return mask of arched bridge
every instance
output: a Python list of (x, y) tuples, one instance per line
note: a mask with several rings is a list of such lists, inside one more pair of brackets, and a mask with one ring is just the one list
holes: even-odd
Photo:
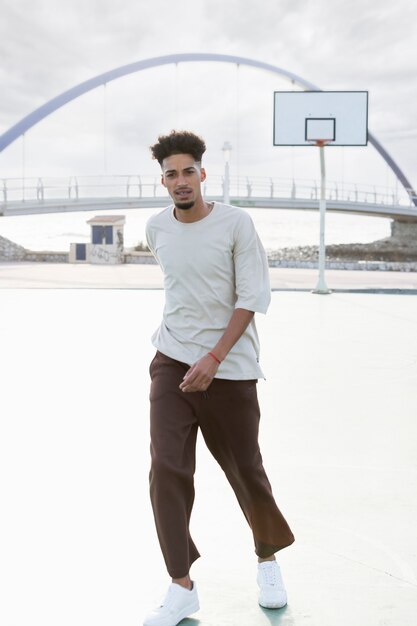
[[(176, 64), (184, 62), (213, 62), (232, 63), (238, 65), (246, 65), (278, 74), (288, 79), (293, 83), (307, 90), (321, 91), (321, 89), (303, 78), (279, 67), (259, 61), (238, 56), (208, 53), (185, 53), (164, 56), (147, 59), (119, 67), (94, 77), (73, 87), (52, 99), (25, 117), (0, 136), (0, 152), (28, 130), (43, 119), (59, 108), (89, 91), (125, 75), (168, 64)], [(393, 171), (410, 198), (412, 203), (417, 206), (417, 197), (410, 182), (399, 166), (383, 147), (373, 134), (369, 132), (368, 137), (369, 141), (382, 157)]]

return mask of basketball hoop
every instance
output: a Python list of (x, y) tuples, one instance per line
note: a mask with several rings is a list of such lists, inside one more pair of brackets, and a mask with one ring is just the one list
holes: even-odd
[(326, 203), (325, 158), (325, 146), (354, 146), (367, 145), (368, 137), (367, 129), (368, 111), (368, 91), (342, 92), (331, 91), (327, 92), (317, 91), (276, 91), (274, 95), (274, 127), (273, 132), (274, 146), (311, 146), (319, 148), (321, 180), (320, 207), (319, 276), (317, 286), (312, 293), (325, 294), (331, 293), (325, 282), (325, 225)]
[(312, 145), (319, 147), (323, 147), (327, 145), (333, 141), (332, 139), (317, 139), (311, 140), (311, 139), (307, 141)]

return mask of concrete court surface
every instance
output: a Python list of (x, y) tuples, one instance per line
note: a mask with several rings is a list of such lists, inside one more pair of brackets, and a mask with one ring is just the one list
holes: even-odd
[[(199, 589), (201, 611), (181, 623), (185, 626), (415, 626), (417, 611), (417, 300), (413, 295), (334, 293), (330, 296), (274, 291), (269, 314), (256, 316), (262, 345), (261, 361), (267, 380), (258, 382), (262, 416), (260, 437), (264, 461), (278, 503), (294, 530), (297, 543), (278, 554), (289, 596), (288, 607), (273, 612), (257, 606), (256, 565), (250, 532), (228, 485), (200, 439), (198, 446), (195, 504), (191, 530), (202, 555), (191, 570)], [(161, 600), (169, 581), (159, 552), (148, 497), (148, 365), (154, 351), (148, 338), (159, 322), (164, 297), (162, 290), (112, 289), (5, 289), (0, 290), (0, 373), (1, 395), (0, 442), (0, 625), (5, 626), (139, 626), (145, 613)]]
[[(163, 287), (163, 277), (159, 266), (143, 264), (126, 264), (115, 266), (89, 264), (6, 262), (0, 264), (0, 288), (76, 288), (151, 289)], [(417, 272), (325, 270), (326, 281), (329, 288), (337, 290), (374, 290), (407, 291), (417, 294)], [(271, 289), (311, 290), (316, 287), (318, 279), (318, 269), (270, 268)]]

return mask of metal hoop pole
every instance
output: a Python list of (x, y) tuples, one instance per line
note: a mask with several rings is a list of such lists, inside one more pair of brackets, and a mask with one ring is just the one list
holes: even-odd
[(320, 202), (320, 234), (319, 257), (319, 276), (317, 285), (312, 293), (326, 295), (331, 293), (331, 291), (327, 286), (325, 279), (325, 224), (326, 202), (326, 183), (325, 160), (324, 150), (325, 142), (318, 142), (315, 144), (319, 147), (320, 153), (321, 187)]

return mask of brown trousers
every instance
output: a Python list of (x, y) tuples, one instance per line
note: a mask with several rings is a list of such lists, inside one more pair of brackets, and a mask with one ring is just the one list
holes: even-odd
[(173, 578), (179, 578), (187, 575), (193, 562), (200, 556), (190, 534), (189, 525), (194, 499), (195, 452), (197, 432), (200, 427), (207, 447), (220, 465), (233, 489), (253, 534), (256, 554), (263, 559), (294, 542), (294, 537), (286, 521), (275, 503), (270, 484), (264, 469), (258, 443), (259, 409), (257, 397), (256, 380), (244, 380), (238, 381), (214, 379), (206, 392), (182, 392), (178, 387), (190, 366), (157, 352), (150, 366), (151, 383), (150, 398), (151, 461), (150, 480), (150, 495), (159, 542), (169, 575)]

